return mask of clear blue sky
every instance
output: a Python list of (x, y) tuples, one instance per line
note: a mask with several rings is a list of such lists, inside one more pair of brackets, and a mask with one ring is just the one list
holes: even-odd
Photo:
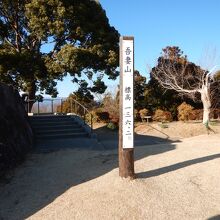
[[(185, 0), (183, 1), (173, 0), (99, 0), (106, 13), (111, 25), (117, 29), (121, 35), (130, 35), (135, 37), (135, 69), (139, 70), (143, 76), (148, 77), (148, 72), (147, 65), (153, 66), (159, 56), (162, 49), (167, 46), (179, 46), (184, 52), (188, 56), (189, 60), (198, 64), (203, 56), (207, 48), (216, 48), (218, 53), (220, 53), (220, 0)], [(67, 79), (60, 83), (58, 85), (59, 96), (65, 97), (74, 90), (75, 86), (70, 82), (70, 78), (68, 76)], [(116, 82), (106, 82), (111, 90), (118, 83), (118, 79)]]

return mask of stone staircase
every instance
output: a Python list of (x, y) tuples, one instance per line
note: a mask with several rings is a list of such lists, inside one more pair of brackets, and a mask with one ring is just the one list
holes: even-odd
[(71, 116), (67, 116), (47, 115), (44, 115), (40, 116), (30, 116), (29, 118), (31, 126), (33, 130), (35, 139), (36, 141), (41, 140), (48, 139), (60, 139), (73, 138), (77, 138), (88, 137), (89, 135), (81, 125)]

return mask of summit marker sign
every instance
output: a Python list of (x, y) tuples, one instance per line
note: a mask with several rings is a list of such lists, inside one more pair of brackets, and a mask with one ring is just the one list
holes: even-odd
[(134, 98), (133, 91), (133, 77), (134, 79), (133, 72), (134, 72), (133, 68), (134, 64), (133, 57), (133, 40), (124, 40), (122, 44), (122, 69), (123, 85), (122, 96), (123, 98), (122, 103), (122, 107), (123, 113), (122, 118), (123, 144), (123, 148), (133, 148), (134, 146), (134, 137), (133, 132), (134, 134), (133, 127), (134, 127), (133, 120), (134, 115), (133, 114), (133, 102)]
[(120, 38), (120, 111), (119, 134), (119, 175), (122, 177), (127, 177), (134, 178), (134, 149), (133, 151), (134, 145), (134, 38), (125, 36)]

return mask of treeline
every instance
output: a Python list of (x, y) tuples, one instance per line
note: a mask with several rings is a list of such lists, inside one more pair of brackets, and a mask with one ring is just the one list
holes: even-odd
[[(156, 71), (160, 71), (161, 63), (162, 62), (169, 66), (175, 66), (173, 77), (178, 77), (178, 74), (183, 74), (182, 82), (187, 84), (185, 86), (189, 88), (199, 83), (199, 80), (204, 72), (201, 67), (194, 64), (188, 61), (187, 58), (179, 48), (174, 46), (175, 47), (167, 47), (162, 50), (162, 54), (158, 59), (158, 65), (151, 69), (149, 80), (147, 80), (137, 69), (134, 73), (134, 104), (135, 110), (134, 114), (137, 121), (144, 120), (148, 115), (153, 121), (194, 120), (203, 120), (203, 104), (201, 100), (201, 94), (197, 92), (194, 93), (184, 94), (173, 89), (167, 89), (161, 86), (158, 81), (154, 76)], [(78, 91), (72, 94), (69, 98), (73, 98), (84, 104), (93, 113), (95, 121), (112, 122), (117, 124), (119, 120), (119, 88), (115, 96), (109, 93), (105, 95), (103, 99), (99, 102), (98, 102), (82, 93)], [(219, 73), (212, 79), (215, 84), (215, 89), (210, 88), (210, 95), (212, 99), (212, 104), (210, 114), (210, 118), (220, 118), (220, 85), (219, 81), (220, 75)], [(63, 105), (63, 110), (67, 112), (70, 110), (69, 101), (68, 99)], [(185, 72), (179, 72), (186, 66)]]
[[(140, 83), (140, 78), (144, 81), (146, 81), (145, 77), (141, 76), (137, 70), (135, 73), (135, 87), (139, 87), (140, 90), (135, 90), (135, 107), (134, 116), (136, 121), (146, 121), (146, 116), (150, 116), (150, 120), (161, 122), (170, 122), (176, 120), (184, 121), (193, 120), (202, 120), (203, 114), (202, 104), (183, 97), (179, 97), (177, 96), (171, 100), (165, 100), (169, 98), (171, 93), (164, 92), (159, 96), (154, 98), (150, 92), (153, 92), (153, 87), (149, 93), (150, 83), (144, 83)], [(103, 122), (107, 123), (111, 122), (117, 125), (119, 121), (119, 91), (115, 96), (111, 93), (107, 93), (104, 97), (101, 102), (96, 101), (92, 100), (85, 100), (78, 96), (71, 94), (64, 103), (63, 101), (62, 110), (64, 113), (75, 112), (75, 108), (73, 105), (71, 108), (71, 99), (77, 100), (85, 105), (90, 111), (93, 115), (94, 122)], [(215, 119), (220, 118), (220, 108), (213, 108), (210, 114), (210, 118)], [(57, 112), (61, 112), (61, 106), (57, 106)], [(137, 93), (142, 89), (143, 93)], [(149, 102), (146, 100), (151, 100), (154, 102)]]

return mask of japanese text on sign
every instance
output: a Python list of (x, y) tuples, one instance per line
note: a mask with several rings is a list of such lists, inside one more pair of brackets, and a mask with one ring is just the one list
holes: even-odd
[(123, 83), (122, 100), (122, 104), (123, 116), (122, 121), (123, 141), (123, 148), (133, 148), (134, 143), (133, 132), (133, 64), (134, 66), (133, 59), (133, 40), (123, 40), (122, 45), (122, 64), (121, 68), (123, 68), (122, 71)]

